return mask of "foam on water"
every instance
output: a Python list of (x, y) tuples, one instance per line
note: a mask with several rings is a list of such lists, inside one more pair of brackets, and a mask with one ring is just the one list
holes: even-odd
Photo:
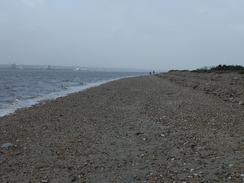
[(126, 77), (121, 77), (119, 78), (102, 81), (90, 83), (83, 85), (68, 87), (61, 91), (50, 93), (49, 94), (33, 98), (23, 100), (19, 99), (16, 99), (15, 102), (14, 102), (10, 104), (2, 104), (1, 108), (0, 109), (0, 117), (2, 117), (13, 113), (17, 110), (19, 109), (26, 108), (33, 106), (40, 103), (41, 102), (49, 100), (54, 100), (60, 97), (66, 96), (72, 93), (74, 93), (82, 91), (86, 89), (104, 84), (108, 82), (113, 81), (124, 78)]

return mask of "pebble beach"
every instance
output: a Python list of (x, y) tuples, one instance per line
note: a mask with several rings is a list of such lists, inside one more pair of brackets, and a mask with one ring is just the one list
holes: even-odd
[(244, 75), (235, 73), (202, 73), (180, 72), (176, 71), (158, 75), (127, 78), (114, 81), (73, 94), (29, 108), (20, 110), (11, 115), (0, 118), (0, 182), (38, 182), (44, 183), (75, 182), (153, 182), (244, 182)]

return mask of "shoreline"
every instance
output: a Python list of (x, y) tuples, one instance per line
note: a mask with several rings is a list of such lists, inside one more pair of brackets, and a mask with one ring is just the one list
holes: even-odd
[[(101, 81), (90, 83), (88, 83), (85, 85), (78, 86), (67, 88), (67, 90), (65, 90), (57, 92), (50, 93), (44, 96), (37, 97), (32, 99), (27, 99), (23, 101), (19, 101), (23, 104), (15, 107), (9, 107), (9, 108), (4, 110), (2, 108), (0, 111), (0, 119), (7, 116), (15, 114), (17, 112), (25, 110), (29, 108), (39, 106), (45, 104), (45, 103), (54, 101), (59, 98), (66, 97), (72, 94), (78, 93), (86, 90), (90, 88), (97, 87), (104, 84), (114, 81), (127, 78), (136, 77), (140, 77), (138, 76), (124, 76), (126, 77), (121, 77), (113, 79), (105, 80), (106, 81)], [(16, 104), (14, 105), (19, 105), (17, 104)]]
[[(48, 102), (40, 106), (32, 107), (0, 119), (0, 146), (5, 145), (5, 147), (0, 147), (0, 182), (111, 182), (201, 182), (242, 182), (244, 177), (243, 167), (244, 163), (243, 128), (244, 122), (243, 106), (236, 102), (243, 99), (243, 95), (235, 95), (235, 91), (239, 91), (244, 81), (243, 76), (227, 74), (207, 75), (174, 72), (155, 76), (145, 76), (125, 78), (104, 84)], [(232, 100), (226, 100), (229, 96), (229, 90), (233, 92)], [(233, 84), (231, 80), (237, 76), (238, 80)]]

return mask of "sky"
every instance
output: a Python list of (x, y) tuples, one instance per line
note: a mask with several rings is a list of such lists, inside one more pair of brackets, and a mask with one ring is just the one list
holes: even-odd
[(0, 0), (0, 64), (13, 64), (50, 65), (119, 68), (156, 69), (160, 70), (173, 69), (189, 69), (220, 64), (239, 64), (244, 65), (244, 0), (238, 0), (118, 0)]

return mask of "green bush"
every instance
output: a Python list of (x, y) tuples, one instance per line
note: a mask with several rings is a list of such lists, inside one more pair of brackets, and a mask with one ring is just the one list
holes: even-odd
[(243, 71), (244, 69), (244, 67), (240, 65), (219, 65), (215, 67), (213, 67), (209, 70), (214, 71)]
[(217, 65), (219, 66), (212, 67), (208, 68), (210, 67), (205, 67), (191, 71), (194, 72), (204, 73), (213, 72), (227, 72), (225, 71), (234, 72), (238, 72), (242, 74), (243, 74), (244, 70), (244, 67), (240, 65)]

